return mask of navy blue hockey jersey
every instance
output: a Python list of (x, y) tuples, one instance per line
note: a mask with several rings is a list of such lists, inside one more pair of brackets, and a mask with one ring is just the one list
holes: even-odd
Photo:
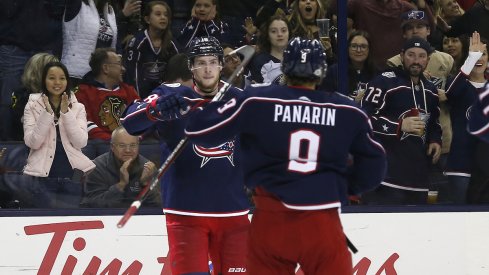
[[(161, 182), (162, 190), (162, 200), (165, 213), (169, 213), (194, 216), (204, 216), (219, 217), (243, 215), (248, 213), (249, 203), (245, 193), (239, 153), (239, 141), (232, 136), (213, 146), (202, 146), (189, 142), (185, 148), (163, 177)], [(162, 85), (154, 90), (152, 95), (142, 101), (138, 101), (129, 106), (120, 121), (130, 134), (137, 135), (143, 133), (146, 129), (155, 126), (158, 130), (162, 145), (163, 159), (167, 158), (170, 153), (184, 136), (184, 129), (187, 123), (187, 117), (169, 121), (155, 121), (148, 118), (146, 108), (149, 103), (161, 96), (170, 93), (179, 93), (186, 98), (192, 101), (200, 101), (204, 100), (198, 93), (191, 89), (177, 84)], [(233, 95), (241, 91), (233, 87), (229, 91), (229, 95)]]
[(153, 89), (160, 85), (164, 75), (167, 69), (166, 65), (169, 59), (178, 53), (177, 47), (173, 41), (169, 44), (166, 54), (159, 54), (163, 49), (154, 47), (152, 43), (147, 30), (138, 32), (129, 42), (128, 46), (124, 54), (124, 65), (126, 70), (125, 77), (125, 82), (134, 86), (138, 92), (139, 96), (143, 98), (147, 97)]
[[(428, 191), (429, 179), (429, 170), (431, 159), (427, 154), (427, 143), (441, 143), (441, 127), (438, 120), (439, 116), (439, 104), (436, 86), (421, 76), (421, 84), (417, 87), (412, 83), (409, 76), (402, 70), (397, 70), (385, 72), (378, 76), (368, 83), (366, 92), (362, 100), (362, 106), (371, 118), (375, 137), (384, 147), (387, 152), (388, 170), (386, 178), (382, 184), (387, 186), (415, 191)], [(399, 121), (404, 117), (413, 115), (413, 113), (418, 113), (426, 119), (426, 130), (423, 136), (419, 136), (399, 131)]]
[(489, 142), (489, 84), (486, 84), (484, 89), (480, 89), (477, 102), (474, 104), (471, 110), (469, 120), (469, 129), (470, 133), (488, 142)]
[(454, 79), (447, 81), (446, 95), (449, 103), (450, 118), (452, 126), (452, 140), (446, 166), (445, 173), (447, 175), (470, 177), (476, 141), (476, 138), (469, 134), (467, 130), (467, 122), (469, 117), (470, 107), (477, 101), (477, 90), (469, 81), (466, 75), (461, 72), (459, 72)]
[[(371, 138), (372, 133), (368, 116), (349, 99), (336, 93), (327, 93), (272, 84), (268, 86), (252, 87), (226, 102), (213, 102), (201, 111), (192, 114), (185, 132), (193, 142), (205, 146), (211, 146), (238, 135), (241, 142), (242, 159), (246, 185), (251, 188), (262, 187), (268, 192), (278, 197), (287, 208), (299, 210), (312, 210), (339, 207), (346, 198), (346, 194), (357, 194), (374, 188), (382, 181), (385, 171), (385, 152), (381, 145)], [(354, 167), (351, 174), (347, 172), (349, 153), (354, 156)]]

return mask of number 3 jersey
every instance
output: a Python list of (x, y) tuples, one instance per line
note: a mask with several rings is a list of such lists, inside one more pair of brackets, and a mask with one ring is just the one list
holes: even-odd
[[(169, 168), (162, 178), (161, 184), (163, 209), (165, 213), (194, 216), (222, 217), (244, 215), (249, 212), (249, 203), (245, 191), (240, 161), (239, 141), (230, 136), (230, 138), (212, 146), (202, 146), (189, 142)], [(163, 152), (162, 159), (164, 161), (184, 137), (184, 129), (187, 123), (187, 117), (168, 121), (154, 121), (148, 116), (146, 106), (151, 102), (161, 96), (171, 93), (178, 93), (194, 104), (201, 104), (210, 99), (204, 99), (195, 91), (187, 87), (176, 84), (160, 85), (144, 101), (138, 101), (129, 106), (126, 110), (124, 116), (121, 121), (130, 134), (140, 134), (153, 127), (158, 131)], [(233, 87), (228, 92), (232, 94), (242, 92)]]
[[(278, 197), (287, 208), (299, 210), (313, 210), (339, 207), (346, 197), (346, 193), (357, 194), (375, 188), (383, 178), (386, 169), (384, 148), (372, 139), (372, 131), (368, 116), (349, 99), (336, 93), (327, 93), (299, 88), (272, 85), (268, 86), (253, 87), (225, 102), (213, 102), (201, 111), (192, 114), (185, 132), (192, 141), (203, 146), (213, 146), (237, 135), (241, 142), (242, 160), (245, 177), (245, 183), (249, 188), (261, 187)], [(353, 165), (350, 173), (348, 163), (352, 154)]]

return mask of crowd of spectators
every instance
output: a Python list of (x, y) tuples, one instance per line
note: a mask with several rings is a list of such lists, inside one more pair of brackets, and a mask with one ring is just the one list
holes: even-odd
[[(188, 68), (187, 49), (195, 37), (212, 36), (218, 39), (223, 48), (222, 79), (227, 80), (243, 59), (232, 51), (245, 44), (255, 45), (256, 54), (240, 76), (231, 84), (240, 88), (257, 83), (283, 84), (281, 65), (284, 50), (289, 40), (296, 36), (320, 40), (328, 58), (328, 72), (317, 89), (328, 92), (337, 92), (339, 80), (336, 37), (337, 4), (336, 0), (241, 0), (237, 1), (195, 0), (175, 1), (165, 0), (1, 0), (0, 8), (0, 142), (25, 145), (23, 150), (2, 151), (0, 184), (1, 206), (9, 199), (22, 199), (27, 207), (78, 207), (83, 199), (85, 206), (111, 206), (107, 203), (94, 202), (93, 198), (105, 198), (104, 192), (110, 192), (112, 198), (126, 193), (127, 198), (112, 205), (126, 205), (126, 200), (134, 196), (134, 180), (140, 176), (144, 163), (149, 162), (134, 149), (131, 154), (138, 155), (139, 175), (114, 187), (101, 192), (101, 176), (97, 178), (87, 173), (103, 162), (120, 171), (119, 177), (128, 176), (122, 170), (127, 160), (117, 158), (117, 153), (144, 139), (160, 138), (154, 133), (146, 133), (137, 141), (126, 144), (113, 140), (127, 137), (119, 120), (127, 105), (138, 98), (145, 98), (162, 83), (178, 82), (188, 86), (192, 85), (192, 74)], [(439, 192), (438, 204), (489, 203), (489, 177), (483, 168), (485, 143), (469, 134), (466, 130), (471, 108), (482, 91), (487, 88), (488, 68), (486, 43), (489, 38), (489, 0), (416, 0), (347, 0), (348, 25), (348, 37), (348, 82), (346, 91), (338, 91), (361, 104), (371, 118), (378, 139), (383, 142), (389, 157), (389, 169), (396, 172), (396, 176), (388, 177), (377, 194), (368, 194), (363, 204), (426, 204), (428, 191)], [(25, 188), (34, 187), (27, 198), (17, 189), (13, 191), (6, 175), (19, 174), (13, 180), (22, 181)], [(316, 19), (331, 19), (330, 38), (319, 37)], [(424, 193), (412, 200), (401, 200), (398, 195), (406, 190)], [(426, 115), (422, 131), (409, 127), (419, 122), (411, 118)], [(403, 98), (403, 88), (414, 102), (398, 104), (395, 97)], [(16, 151), (20, 157), (14, 166), (8, 162)], [(419, 67), (421, 73), (418, 78), (408, 74)], [(408, 155), (400, 162), (395, 161), (400, 153)], [(410, 171), (415, 167), (417, 173), (424, 170), (422, 178)], [(385, 188), (398, 189), (396, 194), (385, 192)], [(407, 53), (414, 47), (416, 54)], [(150, 159), (156, 164), (163, 160)]]

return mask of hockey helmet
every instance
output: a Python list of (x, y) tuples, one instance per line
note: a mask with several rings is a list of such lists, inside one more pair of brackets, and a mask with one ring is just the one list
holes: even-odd
[(285, 49), (282, 64), (282, 72), (287, 76), (306, 79), (319, 79), (324, 77), (327, 69), (326, 54), (322, 44), (316, 39), (312, 40), (296, 37), (289, 42), (287, 48)]
[(190, 44), (188, 53), (187, 53), (189, 61), (190, 66), (193, 62), (195, 57), (200, 56), (217, 56), (219, 60), (222, 64), (223, 60), (223, 50), (221, 46), (219, 41), (214, 37), (210, 36), (205, 37), (198, 37), (192, 40)]

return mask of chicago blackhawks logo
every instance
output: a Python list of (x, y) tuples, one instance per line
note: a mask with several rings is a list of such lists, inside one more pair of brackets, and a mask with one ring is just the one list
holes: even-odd
[(212, 159), (227, 158), (234, 167), (234, 154), (235, 140), (229, 141), (222, 144), (218, 146), (210, 148), (207, 148), (193, 144), (193, 149), (196, 154), (202, 158), (201, 168), (205, 165)]
[(111, 131), (120, 126), (119, 120), (122, 114), (126, 107), (125, 102), (121, 98), (113, 96), (109, 96), (104, 100), (100, 106), (100, 109), (98, 115), (103, 126), (108, 127)]

